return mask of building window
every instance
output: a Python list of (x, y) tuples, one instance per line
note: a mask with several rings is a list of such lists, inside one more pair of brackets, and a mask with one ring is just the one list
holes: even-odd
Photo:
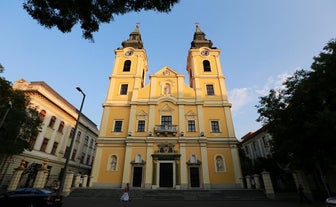
[(85, 157), (85, 153), (83, 151), (81, 158), (80, 159), (80, 163), (84, 164)]
[(115, 121), (114, 130), (114, 132), (122, 132), (122, 121)]
[(126, 60), (124, 63), (123, 72), (129, 72), (131, 68), (131, 61), (130, 60)]
[(72, 139), (74, 136), (74, 130), (76, 129), (72, 128), (70, 132), (69, 137)]
[(56, 117), (54, 116), (51, 117), (51, 118), (48, 126), (52, 128), (53, 128), (56, 121)]
[(66, 158), (67, 158), (69, 153), (70, 153), (69, 150), (70, 150), (69, 147), (66, 147), (65, 152), (63, 157)]
[(162, 116), (161, 119), (161, 125), (168, 126), (172, 126), (172, 116)]
[(203, 62), (203, 66), (204, 72), (211, 72), (211, 68), (210, 63), (208, 60), (204, 60)]
[(127, 95), (128, 85), (129, 84), (122, 84), (120, 90), (120, 95)]
[(78, 130), (76, 140), (78, 142), (80, 142), (81, 134), (80, 130), (79, 132)]
[(55, 155), (58, 145), (58, 143), (56, 142), (54, 142), (51, 152), (51, 154)]
[(75, 159), (77, 151), (75, 148), (72, 153), (71, 160), (75, 161)]
[(212, 84), (207, 84), (206, 87), (207, 95), (210, 96), (211, 96), (215, 95), (214, 90), (214, 88)]
[(39, 114), (39, 118), (42, 122), (44, 120), (46, 115), (46, 111), (45, 110), (41, 110)]
[(219, 126), (219, 122), (217, 121), (211, 121), (211, 132), (215, 133), (219, 133), (220, 131)]
[(144, 132), (145, 130), (145, 120), (138, 120), (138, 127), (137, 131), (140, 132)]
[(92, 139), (91, 138), (89, 147), (92, 148), (93, 146), (94, 140)]
[(86, 160), (86, 164), (89, 165), (90, 161), (90, 155), (88, 155)]
[(31, 149), (33, 149), (36, 142), (37, 138), (36, 136), (32, 136), (30, 139), (30, 142), (29, 142)]
[(188, 120), (188, 132), (196, 132), (195, 120)]
[(40, 151), (45, 152), (46, 149), (48, 144), (49, 139), (45, 138), (44, 138), (41, 146)]
[(61, 121), (58, 128), (58, 132), (63, 133), (64, 126), (64, 122), (62, 121)]
[(84, 145), (87, 146), (88, 146), (89, 140), (89, 136), (86, 136), (85, 138)]

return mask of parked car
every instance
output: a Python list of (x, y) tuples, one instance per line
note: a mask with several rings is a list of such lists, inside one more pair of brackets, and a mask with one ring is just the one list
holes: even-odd
[(28, 188), (18, 188), (18, 189), (4, 193), (0, 194), (0, 206), (22, 207), (62, 207), (63, 197), (58, 195), (54, 192), (53, 191), (48, 189)]
[(326, 206), (329, 207), (336, 207), (336, 197), (330, 197), (326, 199)]

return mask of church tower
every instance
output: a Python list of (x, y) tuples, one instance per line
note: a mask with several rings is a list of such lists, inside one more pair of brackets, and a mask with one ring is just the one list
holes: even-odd
[(145, 85), (145, 78), (148, 71), (147, 59), (138, 25), (130, 35), (128, 40), (122, 42), (122, 47), (115, 50), (115, 61), (105, 102), (99, 136), (97, 142), (96, 154), (92, 174), (92, 185), (98, 187), (123, 187), (126, 183), (130, 183), (131, 187), (150, 189), (170, 188), (175, 189), (216, 189), (240, 186), (241, 172), (237, 146), (238, 142), (235, 136), (231, 114), (231, 105), (228, 101), (225, 81), (220, 62), (220, 50), (214, 47), (211, 41), (205, 38), (205, 34), (197, 25), (187, 59), (187, 68), (189, 79), (189, 87), (185, 82), (184, 75), (180, 74), (168, 66), (165, 66), (149, 76), (149, 84)]

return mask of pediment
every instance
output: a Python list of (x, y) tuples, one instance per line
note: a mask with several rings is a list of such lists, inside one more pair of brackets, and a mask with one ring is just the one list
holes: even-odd
[(154, 76), (163, 77), (174, 77), (182, 75), (182, 74), (179, 73), (175, 71), (171, 68), (167, 66), (166, 66), (162, 68), (154, 74)]

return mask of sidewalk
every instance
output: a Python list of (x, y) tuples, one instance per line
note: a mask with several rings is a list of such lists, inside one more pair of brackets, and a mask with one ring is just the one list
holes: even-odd
[(69, 197), (64, 198), (64, 203), (62, 207), (98, 207), (152, 207), (184, 207), (188, 206), (197, 207), (204, 207), (208, 206), (215, 207), (255, 207), (253, 206), (262, 207), (325, 207), (324, 202), (316, 203), (301, 203), (293, 201), (277, 201), (273, 200), (261, 201), (203, 201), (196, 200), (198, 201), (172, 200), (135, 200), (128, 202), (122, 202), (118, 200), (110, 198), (91, 198)]

